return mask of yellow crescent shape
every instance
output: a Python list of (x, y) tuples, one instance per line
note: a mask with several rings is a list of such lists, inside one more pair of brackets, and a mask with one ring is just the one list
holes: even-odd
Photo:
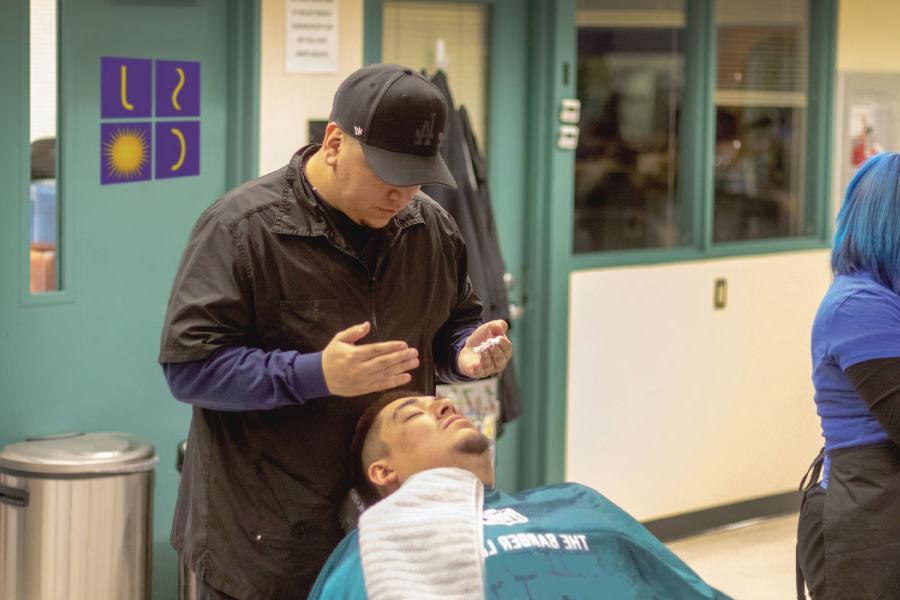
[(172, 171), (178, 171), (182, 166), (184, 162), (186, 154), (186, 146), (185, 139), (181, 131), (177, 128), (173, 128), (169, 131), (179, 139), (180, 145), (180, 154), (177, 162), (169, 168)]
[(176, 67), (179, 77), (179, 81), (174, 90), (172, 94), (172, 104), (176, 110), (181, 111), (182, 109), (179, 103), (177, 98), (184, 85), (185, 81), (185, 73), (180, 67)]
[(134, 110), (134, 106), (128, 102), (127, 97), (127, 66), (123, 64), (120, 68), (120, 82), (121, 80), (120, 94), (122, 106), (127, 110), (130, 111)]

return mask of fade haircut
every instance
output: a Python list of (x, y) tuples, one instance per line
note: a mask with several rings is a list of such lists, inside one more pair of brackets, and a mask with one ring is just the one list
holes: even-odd
[(401, 389), (372, 394), (372, 400), (368, 405), (357, 422), (354, 436), (351, 446), (350, 462), (351, 466), (351, 483), (368, 506), (381, 499), (381, 494), (368, 478), (367, 472), (369, 465), (388, 455), (388, 448), (380, 438), (381, 422), (377, 418), (379, 414), (387, 405), (401, 398), (424, 396), (420, 391)]
[(877, 281), (900, 295), (900, 153), (881, 153), (867, 160), (852, 179), (848, 186), (843, 204), (838, 215), (832, 254), (832, 269), (835, 274), (849, 274), (862, 271), (869, 271)]

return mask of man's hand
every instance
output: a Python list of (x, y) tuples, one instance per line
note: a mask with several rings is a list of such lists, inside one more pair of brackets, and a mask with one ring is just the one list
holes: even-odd
[[(506, 334), (509, 325), (503, 320), (496, 320), (484, 324), (479, 327), (469, 336), (464, 347), (459, 353), (457, 360), (458, 373), (471, 378), (481, 378), (501, 372), (506, 366), (512, 355), (512, 345)], [(493, 338), (500, 338), (494, 343), (484, 346), (481, 345)], [(481, 352), (476, 352), (476, 348), (483, 348)]]
[(338, 332), (323, 351), (322, 364), (326, 385), (331, 393), (338, 396), (358, 396), (363, 394), (395, 388), (411, 381), (411, 375), (407, 372), (419, 367), (418, 351), (402, 341), (395, 341), (358, 345), (354, 345), (369, 333), (371, 327), (369, 321)]

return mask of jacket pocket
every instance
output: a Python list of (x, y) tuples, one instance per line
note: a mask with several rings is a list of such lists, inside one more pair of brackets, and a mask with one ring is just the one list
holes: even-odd
[(338, 301), (334, 299), (321, 299), (317, 300), (287, 300), (279, 302), (279, 323), (280, 341), (285, 349), (292, 349), (304, 352), (315, 352), (323, 350), (339, 330), (340, 319)]

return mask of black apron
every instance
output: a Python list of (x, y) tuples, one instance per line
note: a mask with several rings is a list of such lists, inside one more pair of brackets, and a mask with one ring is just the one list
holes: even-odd
[(814, 462), (801, 485), (804, 494), (798, 527), (797, 560), (797, 594), (799, 599), (805, 599), (804, 581), (808, 584), (813, 600), (869, 600), (900, 599), (900, 449), (891, 442), (877, 445), (836, 450), (829, 453), (830, 467), (828, 489), (823, 489), (817, 481), (824, 457), (822, 452)]

